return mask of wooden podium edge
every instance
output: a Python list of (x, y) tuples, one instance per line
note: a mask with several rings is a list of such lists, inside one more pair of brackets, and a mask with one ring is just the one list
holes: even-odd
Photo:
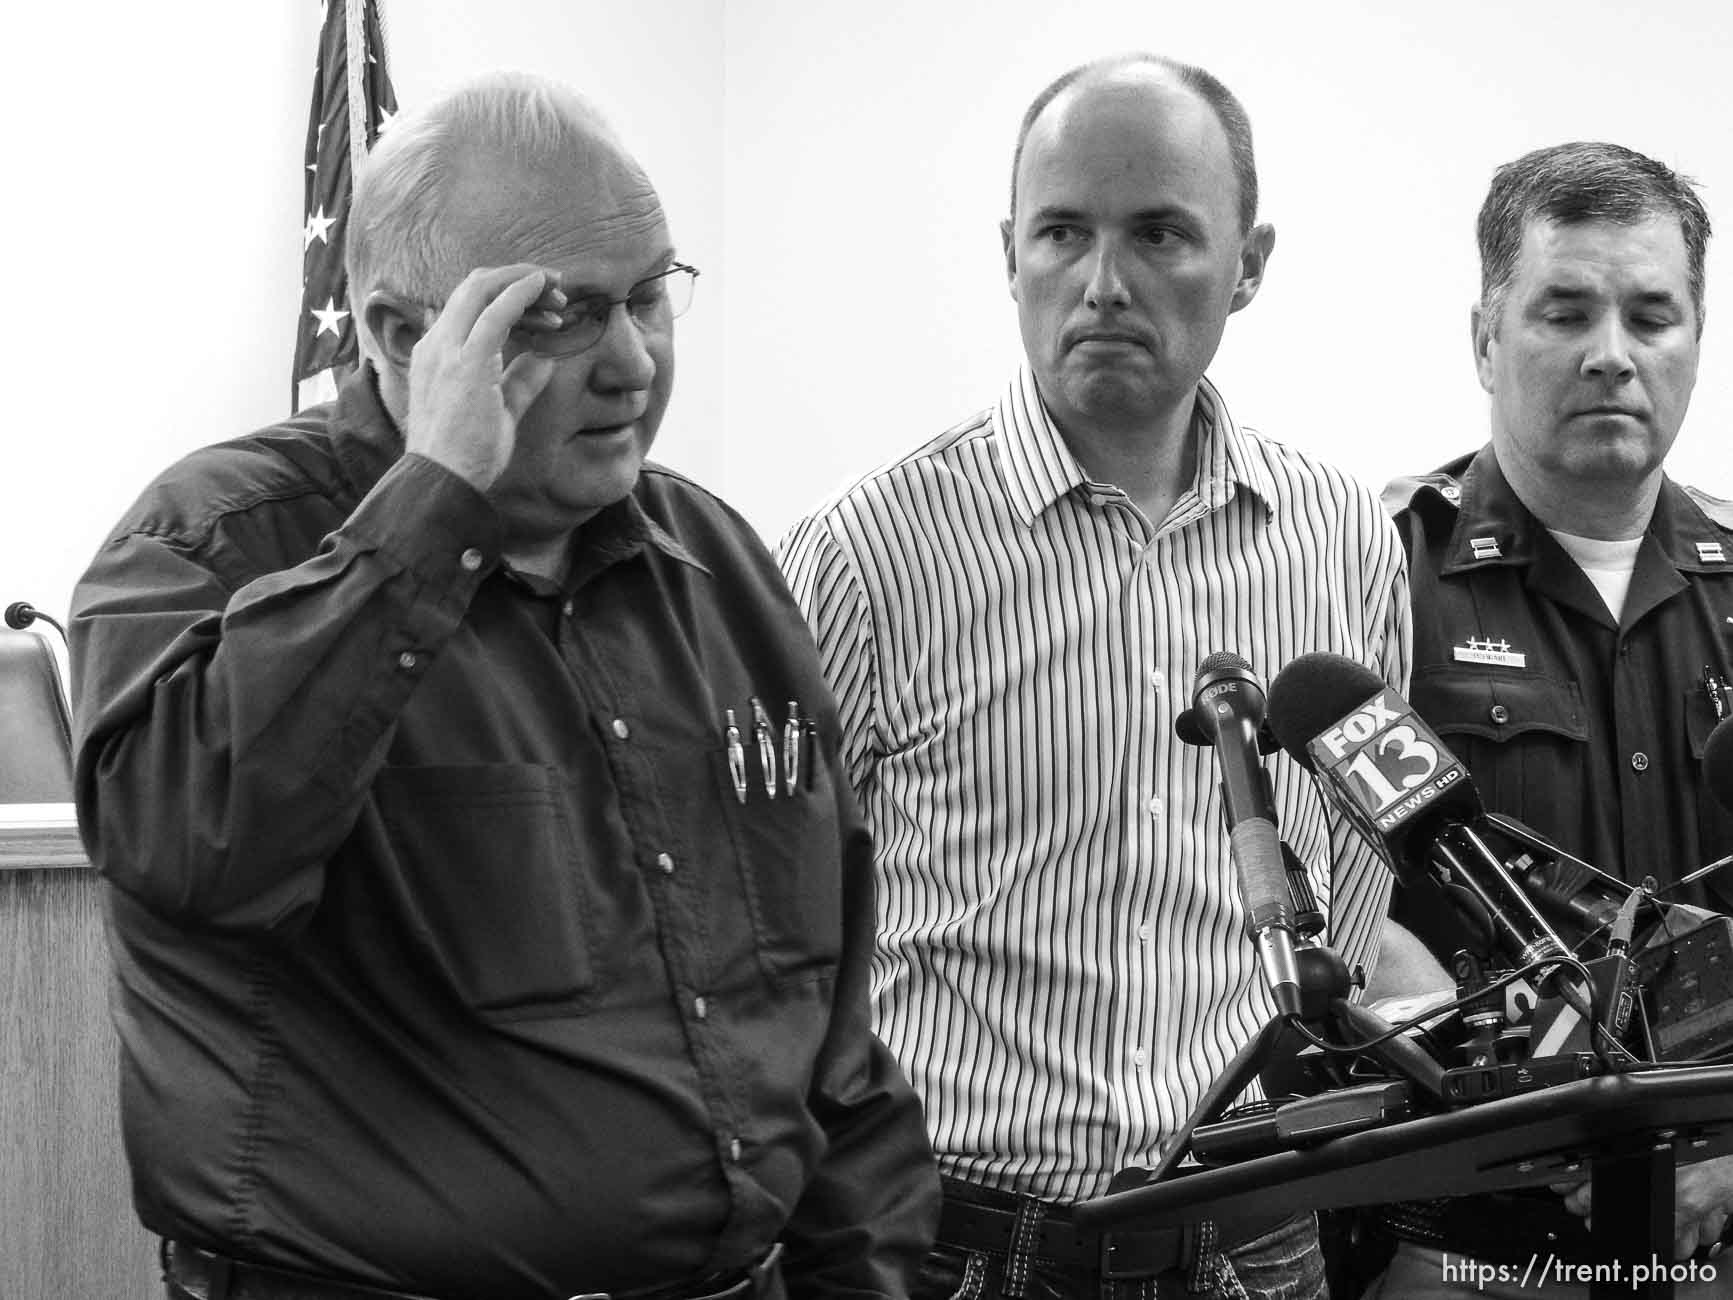
[(0, 870), (60, 869), (85, 867), (89, 864), (70, 805), (66, 804), (64, 813), (57, 812), (60, 806), (40, 806), (57, 809), (54, 813), (25, 820), (0, 819)]

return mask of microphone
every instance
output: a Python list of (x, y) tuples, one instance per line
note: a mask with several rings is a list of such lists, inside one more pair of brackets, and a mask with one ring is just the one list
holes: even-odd
[(1522, 965), (1567, 954), (1566, 946), (1514, 877), (1511, 867), (1487, 842), (1504, 839), (1484, 809), (1466, 769), (1398, 692), (1367, 667), (1338, 655), (1314, 652), (1290, 662), (1272, 684), (1269, 700), (1270, 726), (1286, 752), (1317, 775), (1326, 791), (1371, 841), (1382, 846), (1399, 879), (1423, 869), (1469, 889), (1484, 909), (1496, 935), (1504, 940)]
[(67, 634), (61, 624), (26, 601), (19, 600), (6, 606), (3, 617), (6, 625), (15, 630), (25, 630), (38, 620), (47, 623), (59, 633), (64, 643)]
[[(1222, 775), (1221, 788), (1237, 886), (1264, 978), (1283, 1016), (1298, 1016), (1302, 1009), (1301, 986), (1294, 945), (1296, 920), (1268, 775), (1260, 762), (1258, 737), (1265, 713), (1265, 696), (1261, 682), (1247, 661), (1232, 652), (1216, 652), (1204, 660), (1194, 680), (1191, 707), (1176, 718), (1176, 734), (1188, 743), (1212, 745)], [(1188, 734), (1203, 738), (1189, 741)]]

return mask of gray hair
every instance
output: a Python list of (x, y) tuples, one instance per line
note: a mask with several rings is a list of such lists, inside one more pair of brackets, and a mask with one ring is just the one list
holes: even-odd
[(1477, 237), (1481, 262), (1481, 307), (1490, 330), (1498, 329), (1528, 223), (1537, 220), (1569, 225), (1597, 220), (1631, 226), (1655, 216), (1673, 215), (1679, 220), (1688, 256), (1689, 287), (1700, 335), (1704, 320), (1705, 259), (1711, 229), (1708, 215), (1690, 180), (1660, 162), (1622, 146), (1600, 142), (1572, 142), (1535, 150), (1497, 169), (1477, 219)]
[(474, 266), (442, 215), (467, 158), (506, 157), (528, 174), (568, 164), (584, 142), (615, 137), (597, 109), (580, 95), (558, 83), (526, 73), (492, 72), (467, 82), (419, 108), (397, 116), (356, 171), (345, 239), (345, 265), (357, 323), (367, 294), (380, 286), (427, 304), (440, 304)]
[(1081, 64), (1060, 75), (1036, 96), (1022, 118), (1012, 161), (1010, 201), (1010, 216), (1015, 219), (1018, 173), (1028, 134), (1037, 118), (1062, 92), (1089, 76), (1129, 66), (1150, 65), (1161, 67), (1206, 102), (1215, 114), (1226, 135), (1238, 189), (1238, 216), (1242, 235), (1250, 231), (1256, 221), (1259, 192), (1249, 117), (1240, 101), (1220, 80), (1204, 69), (1155, 53), (1129, 53), (1109, 56)]

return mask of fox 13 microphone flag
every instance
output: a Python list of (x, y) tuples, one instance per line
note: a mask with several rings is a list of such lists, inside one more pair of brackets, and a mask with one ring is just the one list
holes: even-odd
[(305, 150), (302, 302), (297, 325), (291, 389), (291, 412), (335, 396), (336, 383), (357, 364), (355, 334), (347, 300), (344, 247), (354, 167), (389, 123), (398, 106), (387, 68), (379, 0), (323, 0), (320, 35)]

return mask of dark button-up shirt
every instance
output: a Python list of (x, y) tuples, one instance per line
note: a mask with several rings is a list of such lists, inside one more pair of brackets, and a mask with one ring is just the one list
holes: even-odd
[(141, 1218), (150, 1229), (248, 1259), (441, 1296), (542, 1297), (667, 1283), (747, 1263), (780, 1237), (795, 1295), (900, 1294), (931, 1230), (938, 1192), (916, 1100), (869, 1026), (867, 993), (873, 914), (870, 844), (835, 768), (837, 722), (809, 634), (773, 563), (743, 520), (678, 474), (647, 466), (633, 495), (583, 526), (562, 586), (517, 577), (501, 560), (501, 523), (484, 497), (430, 459), (407, 455), (364, 370), (331, 406), (186, 459), (151, 486), (99, 552), (73, 599), (78, 808), (92, 860), (107, 880), (123, 1062), (123, 1123)]
[[(1632, 882), (1651, 874), (1664, 885), (1733, 850), (1733, 819), (1703, 783), (1702, 756), (1706, 739), (1732, 700), (1704, 680), (1733, 681), (1733, 507), (1666, 479), (1640, 547), (1624, 607), (1616, 621), (1581, 568), (1517, 498), (1489, 448), (1419, 479), (1399, 480), (1386, 493), (1410, 558), (1415, 652), (1410, 700), (1468, 767), (1487, 809), (1521, 820), (1578, 857)], [(1398, 890), (1392, 911), (1447, 963), (1459, 940), (1447, 910), (1418, 904), (1419, 890)], [(1667, 895), (1670, 899), (1722, 911), (1733, 910), (1732, 870)]]

